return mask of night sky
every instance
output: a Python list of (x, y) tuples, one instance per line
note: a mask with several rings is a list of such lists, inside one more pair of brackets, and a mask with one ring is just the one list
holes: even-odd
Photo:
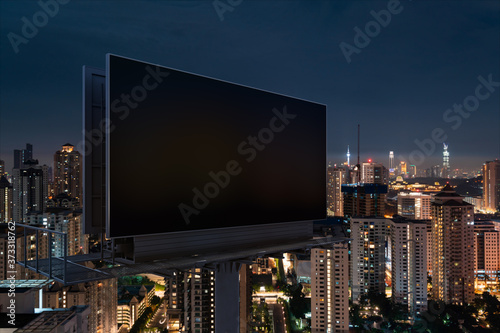
[[(34, 157), (52, 166), (53, 153), (67, 142), (77, 145), (82, 136), (82, 65), (105, 68), (105, 53), (111, 53), (317, 102), (328, 106), (328, 158), (337, 163), (344, 162), (347, 145), (351, 146), (352, 160), (356, 153), (357, 123), (361, 124), (361, 159), (371, 158), (387, 165), (389, 149), (406, 158), (418, 148), (414, 140), (431, 139), (434, 128), (442, 128), (450, 148), (452, 167), (478, 168), (484, 161), (500, 157), (500, 86), (500, 51), (500, 1), (401, 1), (388, 23), (378, 31), (372, 30), (369, 44), (358, 47), (347, 62), (339, 44), (355, 46), (356, 26), (364, 32), (367, 23), (375, 20), (371, 13), (387, 9), (389, 1), (280, 1), (232, 0), (234, 7), (219, 16), (211, 1), (62, 1), (57, 13), (43, 22), (42, 8), (36, 1), (2, 0), (0, 5), (0, 159), (6, 160), (9, 173), (12, 166), (12, 150), (23, 148), (27, 142), (34, 144)], [(467, 118), (461, 117), (461, 124), (443, 119), (447, 109), (473, 99), (480, 77), (494, 81), (490, 91), (482, 87), (481, 94), (490, 93)], [(26, 21), (33, 23), (34, 15), (40, 25), (38, 32), (13, 48), (12, 40), (24, 38), (22, 28)], [(437, 150), (420, 161), (420, 168), (441, 162), (442, 144), (437, 142)], [(130, 172), (141, 171), (143, 162), (131, 160)]]

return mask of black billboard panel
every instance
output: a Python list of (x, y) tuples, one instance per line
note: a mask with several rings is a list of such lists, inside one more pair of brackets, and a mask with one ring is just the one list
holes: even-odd
[(221, 228), (324, 219), (326, 214), (326, 106), (319, 104), (113, 55), (108, 55), (107, 63), (108, 167), (108, 237), (119, 237), (216, 228)]

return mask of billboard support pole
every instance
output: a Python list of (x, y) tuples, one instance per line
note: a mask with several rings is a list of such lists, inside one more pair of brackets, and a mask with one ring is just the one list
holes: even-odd
[(239, 306), (239, 271), (241, 264), (236, 262), (225, 262), (218, 264), (215, 270), (215, 325), (216, 333), (239, 332)]

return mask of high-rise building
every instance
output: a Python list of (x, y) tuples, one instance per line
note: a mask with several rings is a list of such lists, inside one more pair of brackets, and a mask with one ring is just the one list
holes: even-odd
[(328, 210), (327, 212), (329, 216), (344, 216), (343, 209), (343, 196), (341, 186), (346, 183), (346, 174), (345, 169), (328, 167), (327, 192), (327, 206)]
[(385, 212), (385, 200), (388, 189), (387, 185), (373, 184), (351, 184), (349, 185), (342, 185), (342, 191), (344, 198), (344, 215), (352, 217), (375, 216), (383, 217)]
[(351, 296), (353, 301), (357, 302), (361, 294), (370, 292), (385, 293), (385, 245), (388, 234), (388, 227), (390, 220), (383, 218), (351, 218), (350, 224), (351, 252), (351, 277), (352, 281), (351, 290)]
[(4, 175), (5, 171), (5, 164), (4, 160), (0, 160), (0, 177), (2, 177)]
[(427, 229), (427, 273), (428, 277), (432, 277), (432, 219), (428, 219), (430, 220), (426, 220)]
[(456, 304), (467, 304), (472, 301), (474, 294), (474, 213), (472, 205), (463, 201), (463, 197), (457, 193), (447, 184), (441, 191), (434, 196), (431, 205), (432, 227), (432, 291), (433, 299)]
[(349, 298), (348, 288), (349, 274), (348, 249), (347, 244), (335, 244), (332, 249), (322, 248), (315, 248), (311, 249), (311, 333), (345, 332), (349, 331)]
[(443, 144), (443, 166), (441, 176), (443, 178), (449, 178), (450, 176), (450, 163), (449, 158), (448, 145), (444, 143)]
[(198, 328), (201, 332), (214, 333), (215, 331), (215, 275), (214, 271), (203, 270), (198, 268), (195, 268), (185, 274), (184, 281), (184, 326), (186, 331), (195, 332)]
[(394, 172), (395, 165), (394, 164), (394, 153), (395, 152), (391, 151), (389, 153), (389, 170), (390, 172)]
[(115, 333), (117, 330), (117, 295), (118, 287), (116, 278), (112, 278), (110, 279), (90, 282), (86, 284), (86, 304), (90, 305), (91, 309), (91, 313), (89, 317), (89, 332), (106, 333)]
[(500, 211), (500, 160), (496, 160), (494, 161), (488, 161), (483, 164), (483, 199), (484, 201), (483, 208), (485, 211), (493, 213), (494, 212)]
[(249, 326), (251, 317), (253, 300), (252, 297), (253, 290), (252, 285), (252, 271), (249, 264), (242, 264), (240, 268), (239, 275), (239, 284), (240, 314), (240, 332), (246, 332), (249, 330)]
[[(26, 223), (30, 225), (42, 225), (47, 229), (65, 233), (67, 234), (67, 255), (70, 256), (80, 254), (84, 254), (88, 252), (89, 242), (88, 244), (89, 234), (84, 234), (80, 212), (58, 208), (52, 208), (44, 213), (31, 213), (26, 215)], [(53, 242), (52, 247), (52, 254), (57, 257), (62, 257), (64, 254), (63, 240), (60, 235), (54, 234), (52, 237)]]
[(166, 288), (165, 292), (165, 296), (168, 306), (167, 314), (170, 327), (183, 332), (206, 332), (211, 333), (215, 332), (215, 272), (206, 270), (195, 268), (184, 272), (176, 272), (173, 277), (165, 279)]
[(409, 219), (420, 220), (429, 220), (431, 217), (431, 196), (420, 192), (401, 192), (397, 194), (398, 208), (398, 215), (402, 216)]
[(87, 306), (74, 306), (65, 310), (53, 311), (44, 311), (41, 313), (34, 319), (25, 325), (15, 331), (20, 333), (31, 332), (45, 332), (49, 333), (68, 332), (75, 332), (84, 333), (93, 332), (88, 329), (89, 325), (88, 321), (90, 313), (90, 308)]
[(15, 222), (24, 223), (28, 213), (35, 212), (42, 212), (45, 210), (48, 197), (48, 165), (38, 166), (36, 161), (25, 161), (25, 165), (29, 168), (13, 169), (13, 219)]
[(427, 226), (426, 221), (422, 221), (410, 220), (399, 217), (390, 220), (391, 257), (392, 297), (394, 302), (405, 305), (413, 318), (426, 310), (427, 306)]
[(33, 159), (33, 147), (31, 144), (27, 143), (26, 145), (26, 149), (17, 150), (14, 150), (14, 159), (13, 157), (14, 164), (13, 169), (18, 169), (25, 168), (25, 164), (27, 160), (28, 161)]
[(488, 221), (474, 221), (475, 247), (475, 269), (476, 285), (483, 287), (492, 287), (491, 284), (496, 284), (500, 279), (500, 222)]
[(402, 174), (404, 178), (405, 177), (407, 176), (407, 166), (406, 162), (402, 161), (401, 160), (400, 165), (399, 172), (401, 176)]
[(64, 286), (58, 282), (54, 282), (44, 287), (42, 297), (43, 307), (58, 309), (69, 308), (74, 305), (86, 305), (90, 307), (90, 312), (86, 317), (88, 320), (88, 331), (99, 333), (117, 333), (118, 286), (116, 277), (109, 279), (67, 286)]
[(1, 175), (0, 178), (0, 223), (7, 223), (13, 220), (13, 187), (10, 183), (5, 176)]
[(368, 162), (364, 162), (366, 163), (362, 163), (361, 170), (361, 183), (377, 184), (384, 185), (388, 184), (388, 175), (387, 170), (382, 164), (378, 163)]
[(184, 273), (180, 272), (173, 272), (173, 276), (165, 279), (165, 291), (164, 296), (166, 304), (167, 310), (167, 314), (168, 326), (172, 329), (179, 330), (182, 328), (184, 320)]
[(417, 169), (415, 165), (409, 165), (408, 170), (408, 175), (410, 178), (414, 178), (417, 177)]
[(80, 202), (82, 197), (82, 184), (81, 186), (82, 164), (81, 155), (78, 151), (74, 150), (74, 146), (68, 143), (63, 145), (61, 150), (56, 152), (54, 156), (54, 196), (63, 193), (75, 198)]

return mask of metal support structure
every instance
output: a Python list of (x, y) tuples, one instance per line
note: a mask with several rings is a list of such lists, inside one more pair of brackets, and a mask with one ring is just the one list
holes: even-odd
[(230, 333), (239, 332), (239, 281), (239, 271), (241, 264), (233, 261), (220, 263), (216, 266), (215, 273), (215, 325), (216, 333)]
[[(51, 279), (54, 278), (52, 267), (52, 246), (53, 234), (59, 235), (62, 239), (61, 239), (63, 250), (64, 263), (63, 264), (63, 281), (66, 281), (67, 273), (67, 255), (68, 251), (67, 246), (68, 246), (67, 235), (66, 233), (49, 229), (31, 226), (18, 223), (17, 226), (23, 227), (24, 247), (24, 259), (20, 262), (24, 267), (32, 270), (38, 273), (46, 275)], [(39, 238), (40, 232), (47, 233), (48, 239), (48, 272), (44, 274), (44, 272), (40, 271), (40, 261), (44, 260), (39, 258)], [(36, 253), (35, 260), (28, 260), (28, 255), (27, 232), (28, 229), (35, 231)]]

